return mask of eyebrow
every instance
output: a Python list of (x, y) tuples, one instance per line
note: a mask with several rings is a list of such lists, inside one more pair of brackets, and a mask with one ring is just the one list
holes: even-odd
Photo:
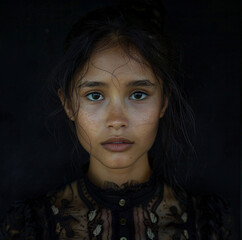
[[(138, 86), (149, 87), (153, 87), (157, 85), (153, 83), (149, 80), (145, 80), (147, 79), (143, 80), (138, 80), (132, 81), (126, 84), (126, 87)], [(103, 82), (93, 81), (86, 81), (80, 84), (81, 89), (82, 88), (84, 88), (88, 87), (86, 88), (99, 87), (108, 87), (108, 84)]]

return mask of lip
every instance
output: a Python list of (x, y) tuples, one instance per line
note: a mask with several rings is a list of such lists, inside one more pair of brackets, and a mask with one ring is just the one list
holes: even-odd
[(132, 143), (107, 143), (102, 145), (106, 150), (113, 152), (122, 152), (128, 150), (130, 147), (131, 149)]
[(113, 137), (109, 139), (102, 143), (101, 143), (104, 148), (109, 151), (114, 152), (120, 152), (125, 151), (131, 148), (134, 142), (133, 142), (128, 139), (121, 137)]
[(119, 142), (132, 144), (133, 143), (135, 142), (129, 140), (129, 139), (122, 137), (113, 137), (111, 138), (110, 138), (107, 140), (101, 143), (103, 145), (104, 144), (115, 143)]

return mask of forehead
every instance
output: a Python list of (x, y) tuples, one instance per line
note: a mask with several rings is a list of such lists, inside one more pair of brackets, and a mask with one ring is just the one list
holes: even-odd
[(138, 52), (134, 50), (126, 52), (120, 46), (114, 47), (99, 51), (95, 51), (92, 55), (87, 65), (84, 78), (90, 76), (88, 77), (95, 76), (115, 76), (119, 77), (126, 76), (130, 76), (130, 78), (135, 77), (144, 77), (155, 78), (153, 72), (148, 63), (144, 59)]

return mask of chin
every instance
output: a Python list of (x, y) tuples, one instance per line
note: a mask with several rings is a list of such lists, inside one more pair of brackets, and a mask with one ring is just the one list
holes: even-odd
[(107, 168), (114, 169), (124, 169), (129, 167), (134, 163), (129, 161), (131, 160), (123, 159), (112, 159), (114, 160), (103, 163)]

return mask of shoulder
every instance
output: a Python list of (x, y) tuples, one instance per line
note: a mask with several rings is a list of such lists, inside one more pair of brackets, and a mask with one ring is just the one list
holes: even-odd
[[(30, 199), (15, 201), (11, 204), (7, 212), (4, 217), (0, 221), (0, 239), (12, 240), (13, 239), (31, 239), (35, 240), (38, 235), (38, 240), (39, 239), (50, 239), (46, 237), (49, 235), (49, 225), (48, 223), (50, 219), (51, 213), (49, 207), (48, 199), (44, 196), (42, 197), (34, 198)], [(43, 238), (39, 238), (40, 234)]]
[(55, 205), (66, 204), (67, 201), (73, 198), (73, 194), (77, 194), (76, 181), (72, 182), (72, 183), (63, 185), (51, 191), (44, 195), (33, 198), (25, 199), (12, 202), (7, 211), (5, 215), (0, 217), (0, 239), (12, 240), (15, 239), (48, 240), (52, 240), (56, 239), (55, 230), (55, 225), (56, 221), (55, 216)]
[(195, 195), (191, 196), (191, 204), (192, 208), (191, 210), (194, 214), (195, 220), (195, 224), (199, 239), (206, 240), (204, 239), (221, 240), (226, 240), (229, 238), (230, 234), (231, 223), (230, 206), (227, 200), (220, 196), (216, 194), (201, 194), (199, 195)]
[(208, 240), (228, 240), (230, 235), (231, 229), (231, 218), (230, 205), (228, 201), (220, 195), (216, 194), (195, 194), (187, 191), (177, 187), (172, 187), (168, 184), (164, 184), (164, 199), (168, 202), (172, 202), (173, 205), (184, 206), (186, 209), (188, 218), (187, 221), (187, 228), (189, 228), (189, 233), (194, 237), (191, 239)]

